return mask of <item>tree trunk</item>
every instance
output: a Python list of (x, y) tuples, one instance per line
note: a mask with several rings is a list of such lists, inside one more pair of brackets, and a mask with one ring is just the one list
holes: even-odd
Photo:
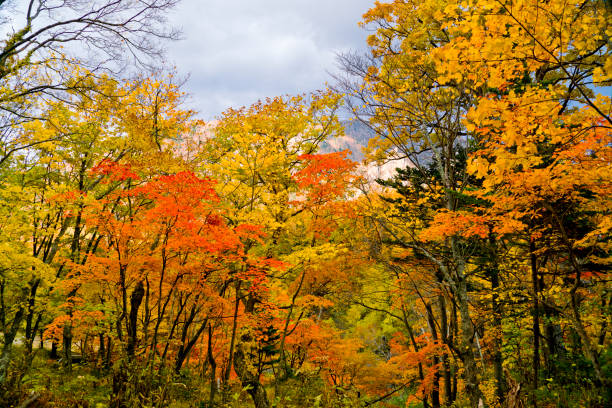
[[(402, 312), (403, 322), (408, 332), (414, 351), (417, 352), (419, 351), (419, 347), (416, 341), (413, 330), (408, 321), (408, 317), (404, 305), (401, 306)], [(419, 379), (423, 382), (424, 380), (424, 371), (421, 362), (418, 362), (417, 369), (418, 367)], [(428, 408), (429, 406), (426, 398), (424, 398), (423, 403), (424, 408)]]
[(461, 347), (461, 357), (464, 365), (465, 383), (465, 390), (472, 407), (478, 407), (484, 403), (484, 398), (479, 386), (478, 371), (473, 347), (474, 329), (470, 316), (469, 309), (469, 305), (467, 293), (467, 285), (464, 279), (457, 283), (458, 294), (456, 293), (460, 319), (460, 329), (462, 342)]
[(533, 390), (532, 395), (532, 403), (534, 407), (537, 407), (537, 400), (536, 391), (538, 388), (538, 384), (540, 364), (540, 334), (539, 311), (539, 284), (537, 266), (537, 259), (535, 253), (536, 248), (534, 242), (531, 240), (529, 245), (531, 269), (533, 305), (532, 316), (533, 338), (533, 357), (532, 361), (533, 371), (532, 386)]
[(237, 327), (238, 313), (240, 301), (239, 291), (240, 289), (240, 283), (239, 280), (236, 284), (236, 289), (234, 310), (233, 314), (232, 329), (230, 344), (228, 364), (226, 369), (224, 373), (224, 385), (226, 385), (229, 379), (232, 363), (234, 351), (236, 335), (237, 333)]
[(131, 295), (130, 302), (129, 327), (129, 331), (127, 349), (127, 353), (131, 358), (134, 354), (137, 340), (137, 321), (139, 308), (142, 302), (144, 295), (144, 289), (143, 282), (139, 281), (136, 286)]
[(58, 357), (58, 347), (57, 342), (53, 340), (51, 345), (50, 358), (53, 359), (57, 359)]
[(0, 386), (5, 382), (6, 378), (12, 350), (13, 343), (16, 336), (19, 328), (24, 317), (24, 312), (23, 308), (20, 308), (15, 315), (11, 326), (10, 330), (4, 333), (4, 344), (0, 358)]
[(496, 391), (496, 395), (500, 403), (503, 404), (506, 395), (505, 388), (505, 382), (503, 370), (502, 341), (503, 336), (502, 317), (502, 309), (498, 298), (497, 291), (499, 287), (499, 271), (496, 264), (491, 271), (491, 285), (493, 293), (491, 304), (493, 312), (494, 326), (495, 331), (493, 341), (493, 360)]
[(36, 334), (41, 317), (39, 313), (37, 320), (35, 322), (34, 317), (36, 313), (35, 310), (36, 293), (42, 279), (38, 278), (30, 282), (30, 292), (28, 296), (28, 306), (26, 319), (25, 342), (26, 350), (28, 355), (32, 353), (33, 347), (34, 338)]
[(179, 348), (175, 362), (175, 366), (174, 369), (177, 374), (179, 373), (183, 365), (194, 345), (195, 345), (208, 324), (208, 318), (203, 321), (203, 322), (189, 341), (186, 343), (183, 342)]
[[(258, 371), (257, 364), (252, 363), (257, 360), (257, 351), (252, 349), (255, 347), (250, 330), (247, 327), (242, 333), (235, 349), (233, 366), (236, 373), (241, 381), (242, 386), (247, 388), (254, 402), (255, 408), (268, 408), (269, 404), (266, 391), (262, 384), (260, 383), (259, 378), (260, 373)], [(253, 313), (256, 301), (252, 294), (245, 301), (245, 313)]]
[(112, 347), (111, 337), (107, 335), (106, 355), (104, 363), (104, 368), (108, 370), (110, 368)]
[(209, 375), (210, 379), (210, 389), (209, 400), (208, 404), (209, 408), (214, 408), (214, 402), (216, 391), (216, 362), (214, 359), (212, 348), (212, 324), (209, 324), (208, 337), (208, 349), (207, 356), (209, 364), (211, 370)]
[[(450, 406), (453, 401), (451, 385), (451, 373), (448, 353), (445, 352), (441, 357), (443, 371), (444, 385), (444, 393), (445, 405)], [(440, 310), (441, 320), (441, 326), (440, 331), (442, 342), (446, 345), (450, 347), (449, 340), (449, 329), (445, 297), (441, 295), (438, 298), (438, 305)]]
[(106, 353), (105, 350), (105, 346), (104, 335), (103, 333), (99, 333), (98, 337), (99, 343), (98, 357), (100, 366), (101, 368), (104, 364), (104, 361)]
[(72, 343), (72, 330), (71, 321), (67, 320), (63, 327), (63, 360), (64, 366), (69, 373), (72, 369), (72, 353), (71, 349)]
[[(439, 387), (440, 374), (437, 368), (433, 378), (433, 387), (431, 395), (432, 405), (433, 408), (440, 408)], [(438, 336), (433, 314), (432, 306), (428, 303), (426, 303), (425, 306), (426, 307), (428, 324), (430, 328), (434, 342), (438, 342)], [(439, 357), (434, 357), (434, 365), (440, 362)]]

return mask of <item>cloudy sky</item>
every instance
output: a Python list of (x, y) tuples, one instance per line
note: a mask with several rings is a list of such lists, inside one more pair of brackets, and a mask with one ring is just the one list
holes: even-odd
[(365, 40), (367, 33), (356, 25), (365, 11), (373, 5), (374, 0), (182, 0), (172, 14), (171, 22), (182, 29), (184, 40), (168, 45), (168, 62), (176, 65), (179, 74), (190, 74), (187, 89), (192, 95), (191, 103), (203, 119), (212, 119), (228, 107), (240, 107), (269, 96), (292, 94), (320, 89), (331, 79), (328, 72), (336, 71), (335, 53), (351, 50), (365, 50)]

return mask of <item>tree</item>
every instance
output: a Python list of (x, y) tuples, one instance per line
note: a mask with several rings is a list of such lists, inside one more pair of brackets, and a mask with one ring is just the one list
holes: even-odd
[[(86, 225), (84, 215), (89, 199), (102, 200), (119, 188), (124, 181), (118, 178), (105, 183), (101, 174), (89, 172), (100, 163), (138, 163), (141, 176), (149, 179), (157, 173), (177, 168), (180, 158), (172, 158), (173, 146), (166, 141), (187, 127), (192, 113), (180, 108), (181, 92), (170, 80), (148, 79), (135, 84), (121, 84), (106, 76), (90, 80), (97, 90), (85, 95), (81, 92), (65, 93), (66, 102), (50, 101), (43, 106), (45, 114), (54, 118), (54, 123), (42, 120), (31, 121), (15, 128), (20, 140), (41, 141), (7, 160), (2, 170), (4, 191), (14, 207), (22, 209), (18, 218), (7, 215), (3, 238), (14, 251), (19, 250), (21, 258), (31, 256), (33, 269), (20, 280), (13, 280), (28, 289), (21, 290), (8, 285), (4, 289), (22, 297), (12, 297), (12, 312), (5, 310), (6, 325), (24, 330), (25, 366), (17, 369), (14, 373), (18, 378), (26, 373), (33, 357), (32, 344), (42, 328), (57, 316), (72, 315), (70, 304), (52, 293), (71, 272), (70, 263), (77, 266), (86, 263), (89, 256), (97, 251), (102, 238), (99, 229)], [(64, 341), (64, 362), (70, 366), (72, 342), (69, 320), (64, 319), (63, 334), (57, 338)], [(7, 350), (12, 347), (14, 338), (7, 338), (4, 346)], [(23, 223), (18, 234), (9, 233), (19, 222)], [(140, 95), (150, 95), (152, 88), (156, 97), (150, 100)], [(164, 131), (155, 134), (153, 122)], [(75, 293), (67, 292), (64, 299), (74, 298)], [(40, 261), (45, 267), (36, 267)], [(63, 309), (51, 306), (63, 305)]]
[[(347, 153), (315, 154), (322, 140), (340, 134), (341, 128), (335, 113), (340, 97), (330, 92), (320, 92), (307, 97), (277, 98), (258, 103), (248, 108), (227, 111), (215, 128), (215, 134), (205, 147), (203, 171), (219, 180), (219, 194), (229, 209), (228, 216), (231, 224), (246, 223), (261, 225), (264, 240), (249, 240), (245, 242), (245, 253), (281, 260), (290, 268), (280, 276), (267, 274), (261, 278), (268, 289), (264, 291), (252, 291), (250, 285), (238, 277), (248, 271), (235, 270), (235, 311), (241, 302), (250, 321), (259, 323), (252, 327), (233, 324), (230, 343), (229, 358), (243, 386), (247, 386), (257, 407), (268, 406), (267, 394), (260, 381), (265, 364), (260, 360), (263, 344), (259, 346), (255, 343), (256, 333), (265, 333), (274, 325), (268, 316), (268, 308), (281, 319), (278, 341), (272, 342), (279, 356), (279, 380), (292, 374), (288, 364), (285, 346), (291, 325), (295, 328), (305, 313), (298, 311), (299, 297), (308, 288), (309, 274), (317, 263), (333, 255), (337, 250), (318, 236), (318, 230), (330, 219), (326, 205), (345, 195), (354, 164), (346, 158)], [(271, 355), (267, 365), (275, 363)], [(224, 373), (227, 382), (230, 367)]]
[[(167, 366), (178, 372), (211, 320), (222, 314), (223, 308), (218, 293), (223, 291), (229, 264), (242, 262), (242, 256), (239, 225), (233, 232), (223, 221), (217, 205), (218, 199), (214, 191), (212, 180), (198, 178), (191, 173), (183, 172), (167, 176), (161, 176), (143, 184), (130, 186), (130, 181), (137, 181), (139, 177), (128, 168), (104, 161), (92, 171), (127, 183), (127, 188), (89, 205), (85, 210), (87, 225), (95, 229), (102, 237), (97, 254), (93, 254), (81, 265), (71, 265), (71, 273), (63, 284), (65, 291), (73, 295), (70, 301), (78, 307), (79, 302), (85, 306), (81, 313), (98, 313), (100, 317), (89, 330), (96, 329), (100, 332), (99, 348), (118, 346), (120, 350), (114, 354), (121, 367), (113, 376), (113, 405), (120, 406), (125, 403), (129, 388), (139, 384), (127, 384), (138, 380), (134, 378), (128, 381), (129, 374), (126, 370), (142, 364), (148, 367), (158, 366), (162, 369)], [(66, 316), (59, 316), (55, 322), (64, 324)], [(146, 377), (145, 381), (155, 382), (154, 377)], [(143, 389), (150, 389), (151, 384), (142, 384)]]
[[(541, 251), (548, 243), (537, 243), (538, 237), (545, 230), (556, 235), (570, 262), (574, 283), (569, 289), (571, 320), (580, 338), (584, 352), (593, 365), (598, 383), (604, 382), (598, 355), (582, 321), (578, 291), (582, 287), (580, 262), (594, 268), (599, 261), (578, 261), (582, 242), (589, 241), (591, 250), (597, 253), (607, 246), (609, 232), (605, 207), (610, 195), (602, 190), (600, 186), (609, 184), (606, 157), (610, 155), (607, 141), (612, 122), (609, 115), (610, 98), (599, 94), (596, 86), (609, 86), (610, 72), (609, 11), (602, 2), (550, 2), (543, 4), (533, 1), (516, 3), (494, 1), (475, 3), (466, 9), (458, 4), (449, 5), (441, 14), (454, 15), (453, 23), (445, 26), (453, 40), (436, 51), (437, 64), (447, 83), (462, 78), (478, 78), (474, 85), (481, 88), (475, 106), (468, 114), (466, 122), (469, 130), (474, 132), (482, 148), (473, 155), (470, 172), (484, 177), (483, 185), (494, 203), (494, 207), (506, 220), (500, 223), (510, 231), (530, 228), (530, 245)], [(535, 310), (541, 288), (534, 279)], [(537, 348), (538, 323), (534, 321), (534, 347)], [(534, 355), (535, 384), (537, 384), (537, 351)]]
[(158, 59), (162, 52), (158, 39), (170, 40), (179, 38), (177, 32), (165, 26), (166, 19), (164, 13), (176, 4), (178, 0), (157, 0), (146, 2), (138, 0), (120, 1), (79, 1), (30, 0), (16, 4), (10, 1), (2, 0), (0, 6), (4, 23), (13, 22), (11, 30), (0, 46), (0, 127), (2, 134), (2, 162), (10, 155), (46, 140), (21, 142), (13, 137), (10, 128), (22, 122), (43, 117), (52, 122), (52, 118), (41, 116), (38, 99), (53, 99), (64, 100), (67, 92), (104, 92), (108, 90), (93, 87), (92, 78), (110, 70), (124, 71), (128, 63), (136, 62), (142, 66), (150, 63), (146, 58)]
[[(369, 144), (371, 160), (409, 159), (411, 168), (401, 171), (394, 181), (382, 183), (400, 193), (401, 199), (392, 198), (397, 210), (391, 216), (407, 221), (408, 228), (380, 216), (381, 229), (395, 241), (418, 252), (438, 266), (460, 309), (464, 351), (485, 326), (470, 322), (482, 313), (468, 307), (467, 297), (481, 308), (489, 298), (496, 333), (491, 341), (498, 399), (504, 398), (501, 352), (505, 327), (500, 309), (506, 301), (518, 312), (516, 297), (499, 292), (504, 281), (528, 290), (532, 299), (534, 390), (538, 385), (540, 308), (550, 317), (558, 299), (541, 297), (557, 286), (553, 278), (562, 272), (574, 284), (565, 286), (570, 302), (560, 308), (567, 311), (582, 348), (593, 366), (596, 383), (603, 383), (598, 352), (581, 316), (581, 302), (599, 293), (597, 280), (609, 239), (605, 206), (609, 198), (600, 188), (607, 185), (609, 146), (604, 140), (609, 132), (609, 98), (597, 94), (597, 87), (609, 85), (609, 11), (602, 2), (563, 3), (480, 1), (465, 3), (397, 1), (378, 5), (364, 15), (364, 24), (377, 28), (368, 40), (372, 52), (370, 57), (342, 56), (341, 61), (347, 74), (339, 83), (349, 94), (348, 102), (358, 118), (376, 131), (379, 137)], [(468, 395), (474, 407), (481, 397), (472, 351), (463, 353)], [(533, 288), (527, 288), (512, 277), (509, 263), (530, 274)], [(549, 350), (558, 349), (556, 336), (549, 332)], [(589, 285), (581, 280), (583, 265), (588, 265)], [(587, 240), (593, 253), (591, 259), (580, 245)], [(430, 206), (414, 215), (419, 202)], [(479, 300), (474, 290), (486, 287)], [(552, 319), (545, 324), (554, 332)], [(412, 194), (417, 205), (408, 203)]]
[[(469, 185), (465, 168), (459, 165), (458, 157), (470, 147), (469, 137), (461, 120), (472, 102), (467, 83), (445, 83), (436, 69), (433, 50), (452, 41), (436, 13), (439, 6), (434, 2), (397, 1), (389, 4), (378, 4), (364, 15), (364, 23), (374, 26), (376, 30), (368, 39), (372, 57), (365, 59), (348, 55), (339, 59), (349, 77), (341, 80), (340, 85), (349, 96), (347, 101), (358, 119), (376, 131), (377, 137), (370, 143), (371, 157), (380, 161), (406, 158), (420, 176), (420, 180), (431, 194), (442, 193), (441, 204), (435, 211), (458, 211), (461, 203), (458, 198)], [(469, 263), (473, 245), (458, 234), (450, 235), (430, 246), (418, 234), (406, 236), (402, 243), (430, 260), (438, 269), (445, 283), (450, 287), (459, 308), (462, 340), (459, 351), (465, 370), (465, 386), (472, 405), (476, 406), (483, 397), (479, 384), (479, 372), (475, 359), (474, 340), (475, 332), (469, 308)], [(436, 178), (428, 174), (428, 163), (433, 163)], [(419, 228), (427, 229), (427, 218), (425, 224)]]

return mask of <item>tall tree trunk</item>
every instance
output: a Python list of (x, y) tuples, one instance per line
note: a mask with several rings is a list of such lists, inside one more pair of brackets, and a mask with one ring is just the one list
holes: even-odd
[[(446, 406), (450, 406), (453, 402), (450, 365), (448, 353), (444, 352), (441, 357), (444, 383), (444, 400)], [(440, 334), (443, 343), (449, 347), (451, 347), (449, 340), (449, 329), (446, 305), (445, 297), (439, 294), (438, 299), (438, 306), (440, 310), (441, 322)]]
[(213, 355), (212, 346), (212, 323), (209, 323), (208, 336), (208, 350), (207, 355), (208, 361), (210, 368), (210, 375), (209, 373), (210, 383), (209, 400), (208, 404), (209, 408), (213, 408), (216, 391), (216, 367), (217, 365)]
[(291, 368), (287, 365), (285, 353), (285, 343), (288, 330), (294, 308), (296, 299), (300, 291), (304, 281), (306, 273), (304, 270), (301, 275), (300, 281), (298, 287), (292, 296), (291, 303), (288, 310), (281, 338), (279, 350), (280, 358), (280, 362), (281, 368), (283, 372), (283, 377), (286, 378), (291, 375)]
[(41, 280), (40, 278), (36, 278), (30, 282), (30, 292), (28, 296), (28, 306), (26, 318), (25, 343), (27, 353), (30, 354), (32, 353), (33, 345), (34, 338), (37, 332), (38, 325), (40, 321), (40, 313), (36, 320), (33, 319), (36, 314), (35, 307), (36, 296), (37, 290), (40, 284)]
[[(455, 339), (458, 338), (458, 322), (457, 307), (456, 302), (452, 302), (451, 326), (450, 331), (449, 340), (449, 344), (454, 344)], [(455, 401), (457, 397), (458, 381), (458, 362), (454, 357), (452, 367), (452, 377), (453, 381), (452, 390), (452, 401)]]
[[(144, 289), (143, 282), (139, 281), (130, 296), (130, 308), (127, 320), (127, 359), (122, 360), (117, 370), (113, 373), (112, 382), (111, 408), (126, 408), (126, 404), (128, 379), (128, 364), (132, 361), (135, 351), (137, 340), (137, 330), (138, 312), (144, 296)], [(123, 288), (124, 306), (126, 294), (125, 285)], [(118, 329), (120, 329), (120, 323), (117, 323)], [(110, 353), (110, 344), (107, 352)]]
[(139, 281), (136, 286), (131, 295), (130, 300), (129, 325), (128, 341), (127, 348), (127, 353), (130, 358), (134, 355), (137, 341), (137, 330), (138, 312), (144, 296), (144, 289), (143, 282)]
[(460, 331), (462, 343), (461, 346), (461, 357), (464, 365), (465, 383), (465, 391), (470, 401), (471, 407), (479, 407), (482, 403), (484, 406), (484, 397), (480, 389), (479, 384), (478, 372), (473, 345), (474, 335), (475, 331), (470, 317), (468, 297), (467, 294), (467, 284), (465, 279), (461, 279), (457, 284), (458, 293), (456, 293), (460, 319)]
[(24, 309), (20, 308), (16, 313), (11, 324), (11, 328), (4, 333), (4, 343), (2, 351), (0, 355), (0, 385), (2, 385), (6, 380), (12, 349), (13, 343), (18, 331), (24, 317)]
[[(257, 353), (254, 349), (252, 334), (249, 329), (245, 327), (242, 331), (239, 341), (236, 345), (235, 349), (233, 367), (240, 380), (243, 387), (247, 387), (248, 391), (252, 398), (256, 408), (268, 408), (269, 404), (266, 391), (264, 387), (260, 382), (257, 364), (252, 364), (257, 358)], [(253, 313), (256, 299), (251, 293), (247, 298), (245, 304), (245, 313)]]
[(240, 302), (240, 294), (239, 296), (240, 288), (240, 280), (236, 284), (236, 288), (234, 310), (233, 314), (232, 327), (229, 352), (228, 364), (224, 373), (224, 378), (223, 376), (224, 383), (224, 387), (228, 383), (230, 375), (231, 370), (237, 332), (238, 313)]
[(503, 336), (502, 315), (502, 310), (497, 291), (499, 287), (499, 272), (496, 261), (494, 266), (490, 272), (492, 292), (493, 292), (491, 303), (493, 314), (493, 320), (495, 333), (493, 339), (493, 360), (494, 372), (496, 391), (496, 395), (501, 404), (504, 402), (506, 393), (505, 392), (505, 382), (503, 370), (502, 341)]
[[(439, 388), (440, 372), (436, 369), (433, 379), (433, 387), (431, 395), (432, 405), (433, 408), (440, 408)], [(425, 308), (426, 306), (428, 324), (430, 328), (434, 342), (438, 342), (438, 335), (434, 319), (432, 307), (429, 303), (425, 303)], [(434, 357), (434, 364), (440, 363), (440, 359), (438, 357)]]
[(230, 342), (228, 362), (223, 373), (223, 390), (222, 395), (223, 403), (226, 403), (229, 396), (229, 380), (233, 362), (237, 332), (238, 314), (239, 307), (240, 303), (240, 281), (237, 281), (235, 288), (235, 300), (232, 324), (232, 328)]
[(108, 370), (110, 368), (112, 345), (111, 337), (107, 335), (106, 355), (104, 363), (104, 368)]
[[(402, 312), (403, 322), (408, 332), (414, 351), (417, 352), (419, 351), (419, 346), (415, 338), (413, 330), (408, 321), (408, 318), (406, 310), (403, 304), (401, 306)], [(418, 362), (418, 367), (419, 378), (423, 383), (424, 379), (424, 371), (421, 362)], [(424, 408), (430, 407), (425, 396), (423, 403)]]
[(62, 333), (63, 337), (63, 358), (64, 366), (68, 372), (72, 372), (72, 353), (71, 349), (72, 345), (72, 325), (71, 320), (67, 320), (64, 324)]
[(104, 334), (99, 332), (98, 337), (99, 346), (98, 353), (98, 358), (100, 366), (101, 368), (104, 364), (104, 361), (106, 353), (105, 348)]
[(189, 341), (185, 344), (184, 340), (179, 348), (175, 362), (175, 366), (174, 369), (177, 374), (179, 373), (184, 363), (192, 349), (197, 342), (203, 332), (208, 324), (208, 318), (206, 318), (201, 324)]
[(533, 371), (532, 386), (533, 390), (532, 395), (532, 403), (534, 407), (537, 407), (537, 394), (540, 365), (540, 334), (539, 311), (539, 284), (537, 263), (537, 259), (535, 253), (536, 248), (533, 240), (530, 240), (529, 248), (530, 252), (531, 273), (532, 283), (533, 308), (532, 313), (533, 341), (533, 357), (532, 361)]

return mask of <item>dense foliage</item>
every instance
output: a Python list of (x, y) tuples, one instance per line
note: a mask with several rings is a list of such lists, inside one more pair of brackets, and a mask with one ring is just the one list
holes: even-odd
[[(603, 407), (612, 405), (611, 293), (609, 284), (612, 244), (612, 116), (611, 6), (606, 1), (468, 0), (398, 0), (376, 4), (363, 15), (371, 54), (340, 56), (344, 72), (335, 89), (296, 96), (271, 98), (248, 107), (229, 110), (207, 125), (182, 106), (184, 94), (174, 74), (153, 73), (125, 80), (99, 60), (94, 66), (53, 46), (65, 40), (85, 44), (113, 34), (135, 54), (153, 55), (146, 36), (171, 37), (164, 29), (145, 31), (147, 25), (164, 23), (157, 15), (175, 2), (48, 2), (31, 0), (25, 27), (3, 41), (0, 51), (0, 407), (8, 407), (458, 407)], [(326, 142), (345, 133), (337, 111), (344, 106), (373, 133), (361, 164), (351, 161), (349, 151), (323, 152)], [(81, 16), (37, 30), (32, 27), (39, 12), (58, 8)], [(371, 180), (369, 170), (383, 163), (401, 163), (390, 178)], [(142, 20), (131, 26), (130, 12)]]

